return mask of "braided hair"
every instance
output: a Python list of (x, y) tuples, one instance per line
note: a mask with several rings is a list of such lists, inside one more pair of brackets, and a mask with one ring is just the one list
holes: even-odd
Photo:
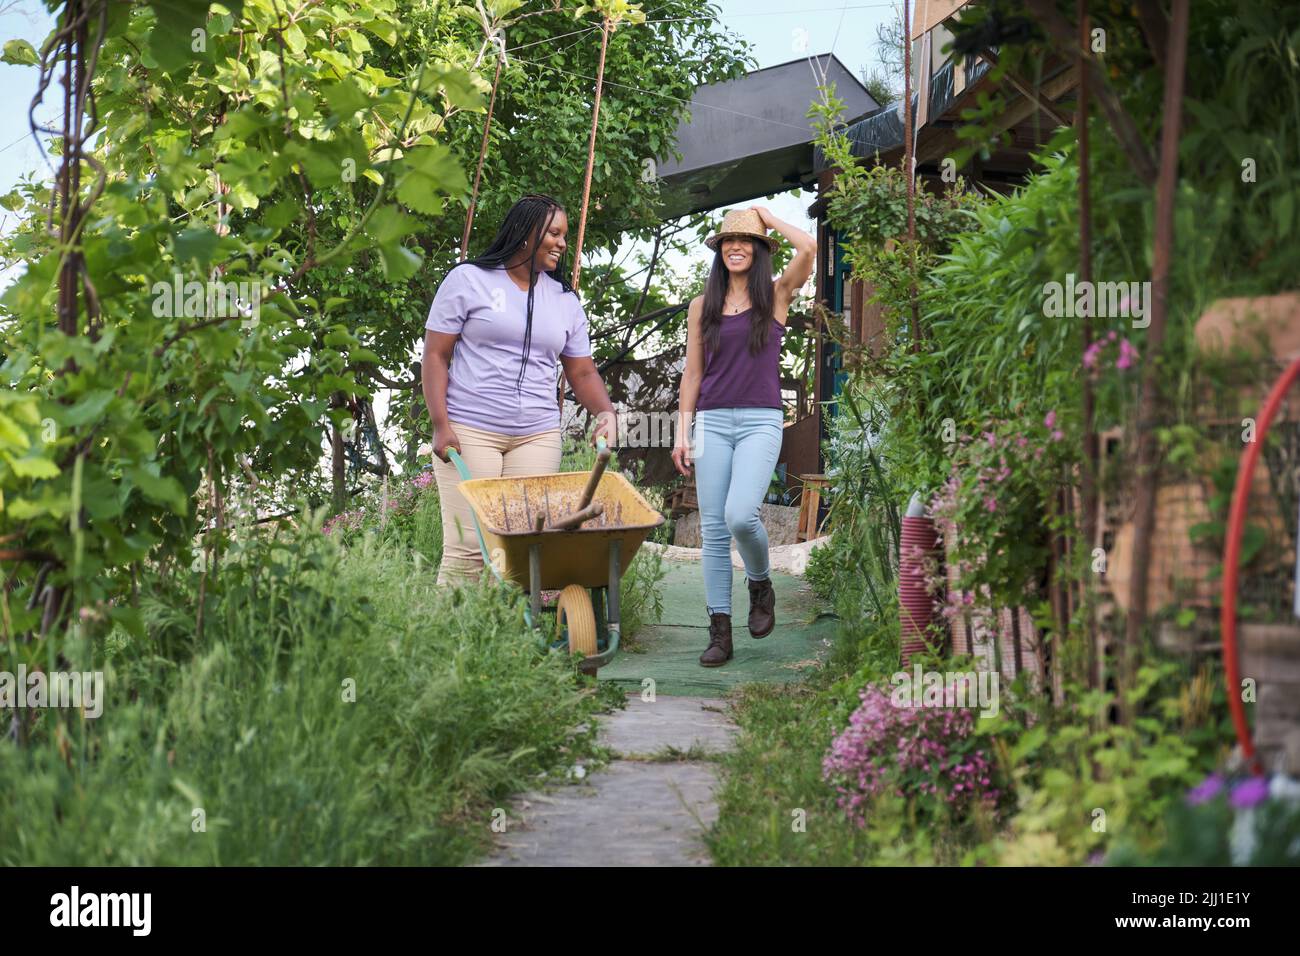
[[(564, 207), (554, 198), (541, 194), (527, 194), (514, 203), (506, 215), (493, 241), (484, 252), (457, 265), (471, 264), (487, 269), (505, 269), (517, 260), (519, 254), (528, 244), (529, 282), (526, 311), (526, 323), (521, 368), (516, 385), (517, 391), (521, 390), (531, 346), (534, 306), (534, 295), (537, 273), (532, 267), (532, 259), (557, 212), (564, 212)], [(560, 284), (564, 292), (577, 293), (564, 277), (567, 267), (567, 249), (554, 269), (547, 273)]]

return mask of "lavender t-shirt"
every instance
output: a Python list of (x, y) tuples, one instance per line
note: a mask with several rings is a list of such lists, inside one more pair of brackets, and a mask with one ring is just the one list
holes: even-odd
[(523, 354), (528, 292), (519, 288), (504, 269), (487, 269), (469, 263), (453, 268), (436, 291), (425, 328), (460, 336), (454, 347), (446, 399), (449, 419), (500, 434), (528, 435), (559, 427), (560, 414), (557, 402), (556, 356), (578, 357), (591, 355), (586, 316), (577, 295), (563, 290), (561, 284), (544, 272), (538, 274), (534, 294), (533, 325), (527, 366), (522, 383), (516, 391)]

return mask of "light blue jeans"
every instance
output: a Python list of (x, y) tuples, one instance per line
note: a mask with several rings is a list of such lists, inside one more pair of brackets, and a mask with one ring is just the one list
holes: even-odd
[(708, 612), (731, 614), (732, 574), (730, 543), (734, 536), (748, 579), (760, 582), (770, 576), (767, 534), (758, 514), (779, 458), (783, 435), (783, 412), (776, 408), (728, 408), (697, 411), (694, 434), (694, 458), (701, 525), (703, 571)]

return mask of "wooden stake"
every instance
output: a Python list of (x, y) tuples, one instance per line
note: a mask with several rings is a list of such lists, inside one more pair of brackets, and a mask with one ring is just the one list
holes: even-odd
[[(1078, 136), (1080, 241), (1080, 281), (1090, 283), (1092, 279), (1089, 121), (1089, 72), (1087, 65), (1089, 32), (1088, 0), (1077, 0), (1079, 77), (1078, 100), (1075, 121)], [(1099, 457), (1099, 444), (1095, 426), (1095, 403), (1091, 380), (1085, 371), (1081, 385), (1084, 443), (1084, 458), (1081, 479), (1082, 532), (1081, 539), (1082, 548), (1088, 556), (1100, 543), (1097, 539), (1099, 498), (1097, 490), (1097, 472)], [(1095, 623), (1090, 612), (1087, 621), (1087, 686), (1095, 689), (1100, 683), (1100, 660)], [(1090, 344), (1094, 333), (1090, 313), (1082, 317), (1082, 339), (1085, 350)], [(1080, 587), (1081, 599), (1089, 589)]]
[(492, 122), (495, 99), (498, 87), (504, 55), (504, 43), (498, 57), (490, 98), (472, 192), (462, 237), (459, 261), (464, 262), (467, 257), (467, 252), (473, 219), (476, 209), (476, 203)]
[[(1159, 459), (1155, 430), (1159, 423), (1162, 399), (1158, 375), (1168, 309), (1169, 275), (1174, 239), (1174, 216), (1190, 0), (1173, 0), (1163, 103), (1163, 123), (1156, 190), (1151, 313), (1145, 348), (1145, 359), (1139, 395), (1133, 554), (1121, 687), (1131, 687), (1136, 673), (1138, 654), (1147, 621), (1150, 561), (1154, 531)], [(1120, 695), (1126, 723), (1131, 722), (1133, 705)]]
[(581, 259), (594, 163), (594, 154), (603, 84), (603, 76), (611, 24), (607, 16), (603, 22), (601, 47), (599, 59), (588, 152), (575, 253), (571, 284), (576, 290), (579, 285)]

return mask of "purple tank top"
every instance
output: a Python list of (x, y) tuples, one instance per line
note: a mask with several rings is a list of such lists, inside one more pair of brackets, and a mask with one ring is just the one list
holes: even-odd
[(710, 352), (706, 343), (705, 369), (696, 406), (697, 410), (740, 407), (782, 408), (779, 373), (779, 356), (785, 328), (774, 319), (765, 345), (756, 356), (750, 353), (748, 343), (751, 321), (749, 308), (739, 313), (722, 316), (718, 350)]

